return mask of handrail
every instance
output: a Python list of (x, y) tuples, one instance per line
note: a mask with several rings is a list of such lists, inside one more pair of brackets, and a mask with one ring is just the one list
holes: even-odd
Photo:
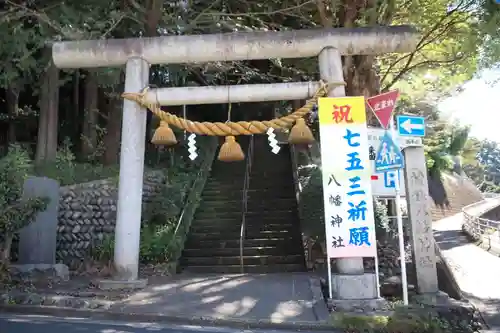
[(299, 166), (298, 158), (298, 154), (294, 145), (290, 144), (289, 147), (289, 152), (291, 157), (292, 167), (292, 175), (293, 173), (295, 191), (296, 199), (298, 205), (299, 215), (302, 219), (302, 215), (300, 202), (302, 190), (302, 184), (300, 183)]
[(248, 148), (245, 173), (243, 188), (242, 201), (242, 220), (240, 230), (240, 272), (244, 274), (244, 261), (243, 256), (244, 242), (246, 234), (246, 215), (247, 211), (248, 191), (250, 178), (250, 174), (252, 166), (253, 155), (254, 137), (255, 136), (251, 135), (249, 144)]
[[(492, 210), (498, 207), (500, 203), (500, 196), (492, 198), (487, 198), (462, 208), (463, 216), (464, 220), (463, 225), (463, 231), (476, 240), (478, 240), (486, 238), (489, 242), (489, 246), (491, 246), (492, 240), (491, 235), (500, 230), (500, 222), (481, 217), (483, 216)], [(498, 244), (500, 244), (500, 240), (493, 240)]]

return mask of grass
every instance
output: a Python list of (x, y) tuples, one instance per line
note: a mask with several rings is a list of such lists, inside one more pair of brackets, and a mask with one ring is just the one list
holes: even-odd
[(365, 314), (333, 313), (330, 318), (330, 324), (335, 328), (354, 333), (359, 332), (402, 333), (441, 333), (454, 331), (455, 332), (474, 332), (467, 327), (454, 328), (452, 324), (442, 317), (434, 309), (415, 306), (406, 307), (398, 306), (393, 311), (381, 314)]

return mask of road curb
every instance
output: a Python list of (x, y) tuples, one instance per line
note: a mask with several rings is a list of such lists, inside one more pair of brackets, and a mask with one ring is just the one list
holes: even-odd
[(342, 330), (334, 329), (331, 325), (321, 322), (317, 323), (303, 322), (275, 323), (268, 321), (226, 319), (222, 319), (199, 317), (189, 317), (154, 314), (124, 313), (110, 310), (103, 311), (88, 309), (77, 309), (65, 307), (57, 307), (26, 305), (0, 305), (0, 312), (5, 313), (25, 315), (43, 315), (57, 317), (76, 317), (97, 320), (112, 320), (134, 322), (151, 322), (172, 324), (185, 325), (215, 326), (239, 329), (264, 329), (287, 330), (304, 330), (315, 331), (342, 332)]

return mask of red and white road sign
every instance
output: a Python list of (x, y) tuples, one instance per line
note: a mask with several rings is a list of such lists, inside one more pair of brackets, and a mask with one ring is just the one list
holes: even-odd
[(390, 124), (390, 120), (396, 104), (396, 102), (399, 97), (399, 90), (394, 90), (379, 95), (367, 98), (366, 101), (367, 104), (374, 113), (380, 123), (384, 129), (388, 129)]

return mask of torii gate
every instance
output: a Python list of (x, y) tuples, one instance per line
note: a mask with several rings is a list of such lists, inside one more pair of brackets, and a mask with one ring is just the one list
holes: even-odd
[[(410, 52), (415, 49), (418, 35), (412, 27), (406, 26), (375, 27), (305, 30), (274, 32), (245, 32), (201, 35), (169, 36), (164, 37), (57, 42), (53, 46), (53, 61), (58, 68), (89, 68), (126, 66), (125, 92), (140, 92), (148, 85), (149, 69), (151, 64), (197, 63), (278, 58), (300, 58), (318, 56), (321, 79), (327, 82), (344, 82), (341, 55), (378, 55), (391, 52)], [(133, 101), (124, 100), (121, 142), (120, 167), (114, 260), (117, 271), (116, 281), (132, 285), (138, 282), (138, 270), (146, 123), (146, 110)], [(298, 82), (294, 83), (206, 87), (188, 87), (151, 89), (145, 96), (145, 101), (167, 105), (226, 103), (308, 99), (321, 84), (317, 83)], [(354, 294), (359, 295), (359, 289), (366, 289), (362, 258), (345, 258), (337, 260), (339, 273), (353, 275), (348, 289), (354, 289)], [(329, 91), (328, 96), (337, 97), (345, 96), (344, 86), (337, 86)]]

